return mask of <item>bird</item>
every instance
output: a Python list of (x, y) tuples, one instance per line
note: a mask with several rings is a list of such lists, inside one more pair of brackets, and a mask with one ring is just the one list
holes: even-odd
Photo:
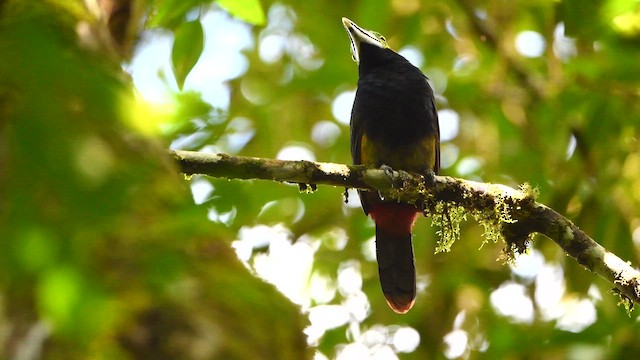
[[(374, 31), (366, 30), (347, 18), (342, 18), (343, 25), (349, 35), (353, 60), (358, 64), (358, 82), (350, 120), (350, 146), (353, 163), (388, 169), (402, 170), (428, 175), (438, 174), (440, 166), (440, 131), (433, 90), (423, 72), (398, 53), (390, 49), (384, 37)], [(383, 294), (389, 307), (398, 314), (407, 313), (415, 303), (416, 293), (416, 276), (412, 237), (413, 226), (421, 211), (415, 205), (382, 198), (377, 191), (358, 191), (364, 213), (372, 218), (375, 223), (376, 249), (379, 277)]]

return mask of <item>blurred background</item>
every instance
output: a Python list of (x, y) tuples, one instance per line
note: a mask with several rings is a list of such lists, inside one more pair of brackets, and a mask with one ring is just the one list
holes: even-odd
[(313, 193), (301, 193), (296, 185), (181, 176), (165, 154), (166, 148), (271, 158), (349, 163), (349, 117), (357, 81), (357, 65), (351, 58), (349, 39), (340, 22), (342, 15), (385, 36), (390, 46), (424, 71), (435, 91), (441, 130), (442, 175), (515, 186), (526, 182), (539, 190), (539, 200), (570, 219), (602, 245), (634, 265), (640, 263), (640, 101), (640, 5), (635, 1), (422, 1), (416, 0), (320, 1), (133, 1), (123, 0), (51, 2), (0, 0), (0, 238), (4, 249), (0, 255), (0, 345), (6, 358), (120, 358), (443, 359), (618, 359), (640, 354), (638, 314), (626, 312), (608, 283), (581, 267), (550, 240), (537, 236), (529, 252), (509, 265), (498, 259), (504, 244), (484, 243), (482, 227), (470, 219), (462, 224), (461, 237), (448, 252), (435, 254), (438, 228), (427, 218), (419, 219), (414, 234), (419, 294), (414, 308), (407, 315), (398, 316), (387, 307), (379, 287), (372, 220), (364, 216), (354, 191), (346, 204), (342, 188), (320, 187)]

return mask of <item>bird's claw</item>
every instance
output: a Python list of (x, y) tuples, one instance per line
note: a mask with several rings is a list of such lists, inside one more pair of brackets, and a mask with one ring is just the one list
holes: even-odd
[(381, 171), (382, 169), (388, 177), (393, 179), (394, 175), (393, 172), (394, 172), (392, 168), (389, 166), (385, 164), (382, 164), (380, 167)]
[(402, 185), (402, 172), (398, 172), (394, 171), (391, 167), (385, 164), (380, 165), (380, 169), (384, 171), (387, 176), (391, 181), (394, 188), (401, 187)]
[(422, 173), (425, 183), (427, 186), (431, 187), (435, 186), (436, 182), (435, 173), (432, 169), (425, 169)]

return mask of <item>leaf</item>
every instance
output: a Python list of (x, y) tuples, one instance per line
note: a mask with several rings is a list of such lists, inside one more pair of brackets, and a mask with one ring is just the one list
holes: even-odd
[(186, 78), (199, 59), (203, 49), (204, 43), (204, 35), (202, 26), (199, 20), (187, 22), (180, 25), (175, 32), (175, 38), (172, 51), (172, 62), (173, 70), (179, 90), (182, 90)]
[(219, 0), (216, 2), (233, 16), (239, 19), (255, 25), (265, 25), (265, 17), (264, 12), (259, 0)]
[(156, 2), (156, 11), (151, 14), (150, 20), (147, 26), (151, 28), (156, 27), (164, 27), (170, 29), (174, 29), (182, 24), (182, 22), (188, 12), (197, 7), (208, 3), (210, 1), (202, 0), (164, 0)]

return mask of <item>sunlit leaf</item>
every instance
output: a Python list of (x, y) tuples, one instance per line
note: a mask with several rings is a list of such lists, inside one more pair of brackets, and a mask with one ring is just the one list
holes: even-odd
[(38, 297), (39, 305), (46, 316), (58, 326), (68, 326), (72, 319), (73, 309), (77, 306), (81, 299), (82, 277), (75, 268), (67, 267), (61, 267), (48, 271), (39, 284), (38, 293)]
[(173, 70), (179, 90), (182, 90), (186, 78), (191, 70), (197, 62), (202, 52), (204, 45), (204, 35), (202, 26), (199, 20), (185, 22), (176, 29), (175, 34), (175, 38), (172, 51), (172, 62)]
[(249, 23), (256, 25), (263, 25), (265, 22), (265, 15), (259, 0), (218, 0), (218, 4), (233, 16)]

